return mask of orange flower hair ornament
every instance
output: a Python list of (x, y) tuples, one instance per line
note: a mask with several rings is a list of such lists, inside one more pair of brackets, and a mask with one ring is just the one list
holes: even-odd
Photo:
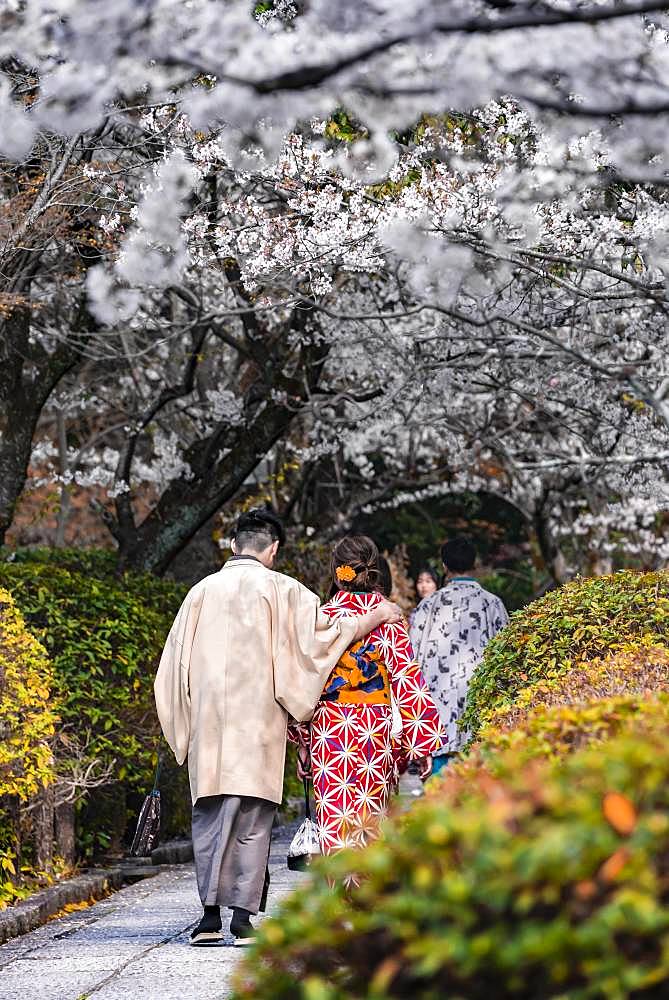
[(349, 565), (342, 565), (336, 567), (335, 573), (338, 581), (343, 582), (351, 582), (357, 575), (356, 571)]

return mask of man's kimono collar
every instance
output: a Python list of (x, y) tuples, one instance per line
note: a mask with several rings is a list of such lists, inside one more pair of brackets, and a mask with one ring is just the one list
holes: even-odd
[(255, 557), (251, 555), (232, 555), (226, 562), (222, 568), (224, 568), (233, 563), (244, 562), (249, 562), (254, 563), (260, 566), (264, 565), (260, 560)]

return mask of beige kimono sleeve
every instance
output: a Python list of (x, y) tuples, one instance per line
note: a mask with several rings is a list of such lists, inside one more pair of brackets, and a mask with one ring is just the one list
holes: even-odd
[(187, 596), (179, 611), (167, 638), (154, 684), (154, 692), (158, 717), (166, 740), (173, 751), (179, 764), (183, 764), (188, 754), (190, 735), (190, 713), (189, 668), (192, 646), (204, 595), (204, 588), (195, 588)]
[(296, 583), (291, 587), (278, 592), (278, 602), (272, 622), (272, 644), (275, 694), (276, 701), (298, 722), (310, 720), (331, 671), (341, 656), (354, 641), (357, 630), (357, 622), (354, 616), (331, 619), (321, 611), (318, 597), (302, 585)]

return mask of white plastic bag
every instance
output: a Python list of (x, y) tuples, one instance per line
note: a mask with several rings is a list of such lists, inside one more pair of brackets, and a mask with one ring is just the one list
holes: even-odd
[(317, 825), (308, 817), (301, 824), (293, 838), (289, 847), (287, 859), (287, 867), (291, 870), (305, 870), (311, 862), (312, 858), (320, 853), (320, 848)]
[(403, 720), (399, 709), (393, 695), (391, 693), (391, 710), (392, 714), (391, 731), (391, 737), (400, 743), (403, 733)]
[(306, 817), (296, 832), (288, 849), (287, 866), (289, 870), (305, 870), (309, 865), (313, 857), (321, 854), (317, 825), (312, 821), (310, 804), (308, 782), (304, 780)]

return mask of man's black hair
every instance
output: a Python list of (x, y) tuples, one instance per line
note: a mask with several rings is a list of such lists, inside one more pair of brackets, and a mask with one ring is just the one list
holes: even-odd
[(443, 544), (441, 550), (441, 554), (442, 560), (446, 569), (452, 572), (459, 573), (466, 572), (474, 568), (476, 560), (476, 549), (472, 541), (468, 538), (461, 536), (452, 539)]
[(252, 548), (256, 550), (260, 550), (278, 539), (280, 547), (285, 543), (285, 530), (280, 518), (271, 508), (254, 508), (240, 515), (236, 526), (234, 536), (238, 549)]

